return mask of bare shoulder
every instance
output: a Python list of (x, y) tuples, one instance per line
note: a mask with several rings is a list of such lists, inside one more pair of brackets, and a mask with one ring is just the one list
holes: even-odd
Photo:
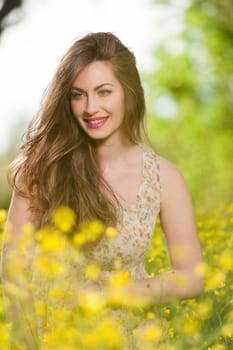
[(184, 177), (178, 168), (170, 161), (161, 156), (157, 155), (157, 158), (160, 170), (160, 178), (162, 189), (163, 196), (163, 200), (169, 199), (172, 196), (176, 195), (180, 197), (181, 196), (188, 195), (188, 190)]
[(157, 158), (160, 170), (161, 180), (164, 181), (168, 181), (168, 180), (173, 182), (176, 181), (183, 181), (184, 183), (184, 178), (182, 174), (174, 164), (170, 161), (161, 156), (157, 155)]

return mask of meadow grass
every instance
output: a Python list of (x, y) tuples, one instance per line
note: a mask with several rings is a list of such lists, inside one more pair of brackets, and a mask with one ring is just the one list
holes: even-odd
[[(198, 298), (173, 302), (165, 305), (157, 305), (144, 309), (143, 314), (146, 319), (159, 319), (158, 323), (146, 328), (139, 334), (143, 350), (150, 350), (154, 349), (163, 350), (233, 350), (233, 256), (232, 252), (233, 240), (233, 204), (228, 204), (209, 212), (199, 208), (196, 213), (197, 224), (204, 255), (204, 264), (196, 267), (196, 273), (205, 276), (205, 289), (203, 294)], [(47, 331), (40, 340), (40, 350), (46, 350), (51, 348), (70, 350), (76, 349), (95, 350), (116, 350), (124, 349), (126, 345), (122, 325), (107, 312), (107, 303), (103, 295), (99, 293), (84, 293), (78, 304), (71, 310), (59, 302), (64, 301), (69, 304), (69, 293), (64, 293), (64, 276), (68, 271), (65, 264), (59, 262), (70, 241), (69, 232), (75, 220), (74, 215), (67, 209), (63, 208), (54, 215), (53, 219), (56, 229), (49, 228), (35, 233), (30, 226), (24, 227), (28, 237), (34, 233), (39, 242), (42, 252), (35, 265), (39, 273), (52, 282), (57, 278), (59, 283), (54, 283), (49, 297), (54, 301), (50, 306), (50, 322), (53, 322), (53, 328), (47, 326)], [(161, 227), (158, 222), (153, 238), (153, 243), (146, 256), (145, 265), (147, 271), (152, 276), (169, 270), (169, 262)], [(81, 248), (99, 236), (103, 230), (101, 222), (95, 221), (83, 227), (83, 231), (72, 236), (73, 253), (79, 255), (82, 262)], [(6, 321), (2, 292), (0, 288), (0, 350), (9, 349), (9, 343), (11, 324)], [(100, 272), (97, 266), (85, 266), (85, 274), (91, 281), (97, 281)], [(127, 274), (116, 273), (111, 282), (115, 287), (119, 287), (127, 283)], [(0, 210), (0, 223), (1, 239), (7, 212), (4, 210)], [(44, 315), (46, 306), (39, 300), (36, 305), (38, 316)], [(126, 308), (132, 308), (129, 300), (120, 295), (121, 300)], [(114, 228), (108, 228), (109, 240), (116, 235)], [(22, 243), (21, 249), (22, 259), (28, 243), (27, 240)], [(14, 266), (15, 272), (18, 276), (20, 269), (19, 259)], [(185, 254), (182, 250), (177, 247), (177, 254)], [(18, 344), (17, 350), (24, 349), (23, 345)], [(19, 290), (14, 292), (20, 294)], [(31, 288), (35, 288), (32, 283)]]

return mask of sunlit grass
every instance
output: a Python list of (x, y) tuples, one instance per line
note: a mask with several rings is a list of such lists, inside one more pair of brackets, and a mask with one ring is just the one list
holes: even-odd
[[(100, 237), (105, 229), (102, 223), (98, 221), (84, 224), (79, 232), (70, 233), (74, 226), (75, 216), (68, 208), (60, 208), (53, 218), (54, 226), (35, 232), (29, 224), (24, 227), (25, 236), (19, 245), (19, 252), (21, 259), (17, 255), (17, 262), (13, 263), (12, 274), (15, 274), (17, 283), (25, 282), (24, 277), (20, 276), (23, 269), (21, 262), (30, 250), (31, 237), (34, 236), (39, 245), (39, 252), (34, 260), (33, 267), (36, 279), (31, 281), (29, 287), (36, 296), (35, 305), (38, 319), (42, 319), (47, 314), (47, 321), (44, 332), (40, 339), (40, 349), (75, 349), (112, 350), (128, 348), (128, 332), (135, 338), (141, 349), (150, 350), (154, 349), (163, 350), (229, 350), (233, 349), (233, 280), (232, 276), (233, 264), (232, 248), (233, 244), (233, 203), (222, 208), (217, 208), (210, 213), (200, 208), (197, 213), (197, 223), (204, 254), (204, 264), (195, 267), (196, 273), (205, 276), (205, 291), (201, 297), (194, 299), (178, 301), (164, 305), (156, 305), (149, 308), (144, 306), (144, 300), (135, 300), (130, 296), (124, 295), (124, 285), (130, 282), (130, 274), (126, 271), (122, 272), (120, 264), (116, 261), (114, 273), (102, 280), (108, 283), (106, 288), (111, 294), (105, 294), (101, 289), (102, 273), (100, 267), (92, 263), (87, 264), (83, 252), (91, 243)], [(153, 238), (153, 244), (147, 254), (145, 263), (147, 271), (152, 276), (166, 271), (170, 268), (160, 225), (159, 224)], [(11, 325), (6, 321), (2, 299), (0, 305), (0, 349), (8, 349)], [(79, 283), (74, 284), (74, 265), (80, 269), (81, 282), (89, 281), (96, 285), (96, 289), (79, 288)], [(44, 279), (49, 283), (50, 288), (45, 300), (43, 296), (43, 286), (37, 283)], [(24, 293), (15, 285), (10, 285), (11, 293), (20, 298), (24, 298)], [(0, 224), (1, 236), (6, 216), (6, 211), (0, 209)], [(172, 253), (181, 257), (188, 252), (183, 247), (176, 247)], [(118, 232), (113, 228), (108, 228), (105, 234), (110, 239), (114, 239)], [(147, 321), (144, 327), (136, 328), (143, 316)], [(135, 324), (134, 328), (126, 326), (132, 324), (132, 319)], [(24, 349), (19, 345), (18, 349)]]

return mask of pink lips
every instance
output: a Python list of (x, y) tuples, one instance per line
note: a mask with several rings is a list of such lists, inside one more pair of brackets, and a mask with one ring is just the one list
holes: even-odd
[(101, 127), (107, 122), (108, 116), (106, 117), (96, 117), (84, 119), (84, 120), (86, 124), (89, 128), (99, 128)]

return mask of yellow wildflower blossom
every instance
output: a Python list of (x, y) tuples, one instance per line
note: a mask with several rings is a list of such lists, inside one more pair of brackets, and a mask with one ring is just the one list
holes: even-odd
[(219, 260), (219, 265), (225, 270), (229, 271), (233, 270), (233, 255), (231, 250), (226, 250), (220, 255)]
[(90, 264), (85, 267), (85, 271), (84, 271), (87, 278), (88, 278), (92, 280), (96, 280), (99, 276), (101, 271), (99, 267), (98, 266), (93, 264)]
[(209, 291), (216, 288), (223, 287), (226, 279), (226, 276), (224, 272), (216, 269), (216, 270), (211, 271), (210, 275), (207, 276), (205, 283), (205, 290), (208, 291)]
[(184, 332), (188, 334), (194, 334), (199, 332), (200, 328), (200, 324), (199, 320), (192, 318), (188, 318), (190, 319), (186, 318), (184, 322), (183, 327)]
[(80, 304), (81, 307), (85, 310), (89, 312), (96, 313), (103, 309), (106, 305), (106, 299), (102, 293), (98, 291), (88, 292), (81, 291), (79, 296)]
[(233, 323), (226, 323), (222, 326), (221, 333), (224, 337), (227, 337), (232, 338), (233, 341)]
[(211, 316), (213, 309), (213, 303), (212, 299), (208, 298), (203, 301), (198, 302), (194, 310), (196, 317), (200, 318), (201, 320), (205, 320), (209, 318)]
[(57, 228), (63, 232), (69, 232), (72, 228), (74, 225), (76, 220), (76, 216), (73, 210), (67, 207), (63, 206), (62, 206), (57, 209), (54, 212), (52, 216), (52, 221), (56, 226)]
[(118, 235), (118, 231), (113, 227), (107, 227), (105, 233), (108, 238), (114, 238)]
[(80, 247), (81, 246), (87, 242), (87, 238), (85, 234), (86, 233), (80, 232), (78, 232), (74, 235), (73, 240), (74, 244), (78, 247)]
[(226, 350), (225, 346), (223, 344), (219, 343), (217, 344), (216, 344), (210, 347), (208, 347), (208, 350)]
[(3, 209), (0, 209), (0, 223), (4, 223), (6, 221), (7, 215), (7, 211)]
[(104, 224), (99, 220), (94, 220), (90, 222), (89, 227), (89, 228), (92, 233), (96, 238), (102, 234), (104, 229)]

